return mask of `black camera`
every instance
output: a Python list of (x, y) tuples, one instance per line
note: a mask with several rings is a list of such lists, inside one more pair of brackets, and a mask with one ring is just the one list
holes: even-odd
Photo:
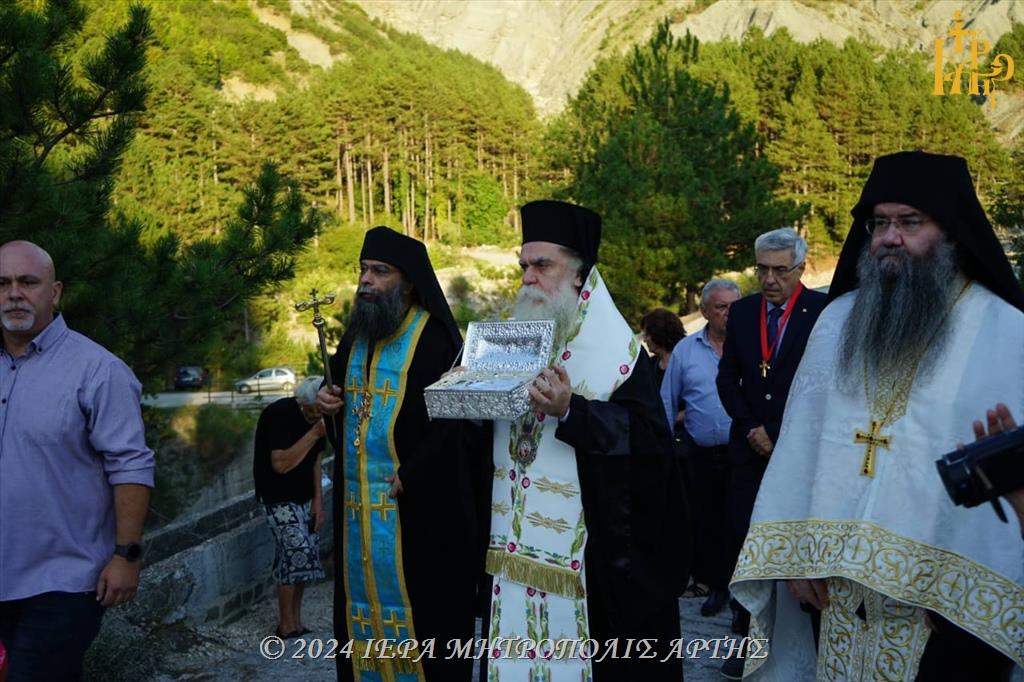
[(962, 448), (946, 454), (936, 462), (939, 474), (950, 497), (956, 505), (967, 507), (977, 506), (1024, 486), (1024, 426), (996, 434), (974, 442)]

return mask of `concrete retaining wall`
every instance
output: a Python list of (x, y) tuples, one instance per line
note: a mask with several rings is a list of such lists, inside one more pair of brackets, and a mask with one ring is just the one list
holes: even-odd
[[(159, 656), (160, 642), (167, 634), (203, 624), (231, 622), (256, 602), (274, 594), (275, 586), (271, 573), (275, 550), (273, 537), (264, 517), (263, 509), (250, 492), (227, 501), (215, 510), (183, 519), (152, 534), (146, 541), (144, 560), (137, 597), (132, 603), (111, 609), (104, 618), (102, 629), (90, 652), (87, 668), (104, 671), (126, 669), (126, 660), (141, 648)], [(330, 487), (324, 488), (326, 522), (321, 532), (321, 557), (330, 576), (329, 558), (333, 549), (333, 535)], [(324, 463), (325, 472), (332, 470), (329, 460)], [(135, 676), (144, 671), (135, 668)]]
[[(230, 620), (273, 589), (274, 584), (271, 573), (275, 551), (273, 537), (266, 523), (261, 506), (248, 494), (245, 499), (230, 500), (225, 507), (203, 517), (157, 534), (148, 542), (152, 553), (159, 556), (158, 549), (164, 540), (167, 546), (179, 545), (189, 536), (202, 538), (204, 527), (218, 528), (227, 525), (232, 527), (196, 545), (170, 555), (144, 569), (137, 604), (146, 611), (149, 619), (169, 623), (185, 620), (192, 624)], [(321, 532), (321, 556), (327, 558), (333, 548), (329, 488), (325, 492), (325, 510), (328, 520)]]

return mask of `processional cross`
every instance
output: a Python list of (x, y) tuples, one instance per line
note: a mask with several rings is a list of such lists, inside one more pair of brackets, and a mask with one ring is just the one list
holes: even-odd
[(335, 297), (335, 293), (326, 293), (322, 299), (317, 297), (318, 290), (314, 287), (310, 293), (311, 299), (307, 301), (301, 301), (294, 306), (296, 311), (301, 312), (312, 309), (314, 313), (312, 324), (317, 329), (320, 350), (325, 372), (326, 381), (328, 386), (333, 386), (327, 354), (324, 331), (325, 321), (320, 312), (320, 307), (325, 305), (328, 306), (334, 303)]
[[(310, 300), (297, 302), (294, 307), (297, 312), (304, 312), (312, 308), (314, 315), (312, 322), (317, 331), (321, 357), (325, 373), (326, 386), (334, 386), (327, 354), (324, 329), (325, 321), (320, 312), (320, 307), (332, 305), (336, 297), (333, 292), (325, 294), (323, 298), (318, 298), (317, 289), (313, 288), (310, 293)], [(335, 419), (326, 419), (325, 422), (330, 426), (336, 447), (336, 455), (338, 454), (337, 449), (340, 443), (335, 432)]]
[(879, 433), (883, 425), (880, 421), (875, 420), (871, 420), (870, 424), (869, 431), (865, 432), (858, 429), (855, 433), (854, 442), (857, 444), (862, 444), (866, 445), (865, 457), (860, 474), (870, 477), (874, 477), (875, 469), (875, 457), (878, 446), (889, 450), (892, 440), (892, 435), (882, 435)]

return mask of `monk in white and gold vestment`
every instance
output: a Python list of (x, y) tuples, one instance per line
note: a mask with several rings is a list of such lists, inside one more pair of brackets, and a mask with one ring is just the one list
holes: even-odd
[[(1015, 662), (1024, 663), (1024, 548), (1017, 525), (1000, 522), (990, 507), (958, 508), (949, 499), (934, 464), (941, 455), (974, 438), (970, 425), (979, 407), (999, 398), (1018, 414), (1024, 406), (1024, 298), (1007, 259), (979, 203), (964, 159), (909, 151), (878, 159), (861, 195), (830, 291), (830, 302), (817, 321), (791, 389), (778, 442), (765, 475), (731, 587), (734, 595), (752, 614), (751, 637), (768, 638), (767, 653), (747, 656), (745, 676), (772, 680), (1004, 680)], [(801, 606), (821, 608), (819, 619), (801, 612)]]

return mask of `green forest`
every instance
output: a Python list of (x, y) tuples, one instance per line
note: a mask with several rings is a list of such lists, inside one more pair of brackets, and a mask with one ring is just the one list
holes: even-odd
[[(315, 370), (311, 327), (292, 308), (313, 287), (351, 298), (363, 231), (386, 224), (425, 241), (437, 268), (466, 264), (465, 248), (493, 245), (513, 253), (518, 241), (517, 205), (538, 197), (575, 200), (603, 214), (602, 272), (625, 314), (633, 322), (654, 305), (689, 311), (701, 284), (717, 274), (748, 268), (753, 237), (769, 228), (794, 224), (810, 241), (812, 265), (828, 267), (849, 228), (849, 212), (876, 155), (915, 148), (966, 156), (984, 202), (1008, 241), (1017, 237), (1024, 203), (1024, 145), (998, 140), (979, 103), (968, 97), (932, 97), (929, 55), (887, 50), (861, 41), (797, 43), (783, 30), (709, 45), (672, 33), (666, 20), (645, 43), (597, 62), (559, 116), (541, 119), (526, 92), (492, 67), (460, 52), (440, 49), (370, 18), (355, 5), (332, 1), (328, 15), (315, 18), (292, 13), (288, 0), (149, 0), (20, 0), (0, 6), (0, 240), (30, 238), (51, 251), (67, 290), (63, 308), (71, 325), (125, 358), (150, 390), (161, 390), (175, 364), (205, 364), (225, 383), (266, 365)], [(502, 299), (515, 287), (515, 269), (477, 264), (449, 282), (448, 295), (461, 322), (500, 313)], [(325, 65), (310, 63), (290, 44), (281, 24), (314, 36), (328, 48)], [(1024, 27), (1018, 25), (994, 47), (1024, 57)], [(334, 338), (345, 315), (336, 307)]]

